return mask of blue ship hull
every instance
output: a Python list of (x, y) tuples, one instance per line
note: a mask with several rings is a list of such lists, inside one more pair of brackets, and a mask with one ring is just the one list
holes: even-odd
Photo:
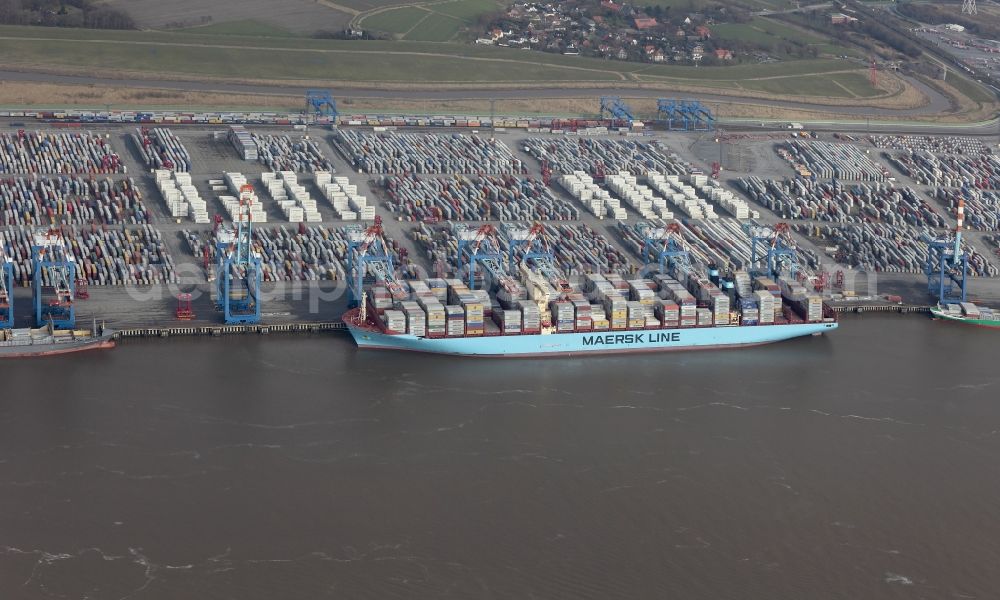
[(483, 337), (423, 338), (404, 334), (389, 334), (348, 323), (348, 328), (359, 348), (389, 349), (463, 356), (500, 357), (556, 356), (648, 352), (740, 347), (764, 344), (833, 331), (839, 326), (836, 322), (815, 323), (627, 331), (499, 336)]

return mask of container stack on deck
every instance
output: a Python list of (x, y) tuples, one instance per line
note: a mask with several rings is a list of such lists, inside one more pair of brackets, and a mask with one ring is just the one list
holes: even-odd
[(928, 201), (910, 187), (894, 187), (889, 184), (862, 184), (822, 183), (801, 178), (782, 181), (766, 180), (756, 177), (739, 179), (742, 188), (752, 200), (775, 212), (783, 219), (803, 219), (842, 223), (856, 223), (879, 221), (889, 225), (940, 228), (948, 225), (945, 220)]
[(373, 220), (375, 216), (375, 207), (368, 204), (368, 197), (358, 194), (357, 186), (351, 184), (348, 178), (341, 176), (333, 177), (328, 172), (317, 172), (317, 186), (323, 191), (324, 195), (333, 207), (339, 217), (344, 220)]
[(164, 170), (155, 170), (154, 179), (167, 207), (168, 214), (173, 218), (189, 217), (197, 224), (206, 224), (210, 222), (207, 209), (207, 204), (201, 197), (199, 192), (193, 184), (189, 173)]
[(484, 176), (468, 178), (460, 175), (442, 178), (422, 178), (415, 175), (407, 176), (383, 176), (381, 183), (389, 197), (388, 208), (401, 220), (519, 220), (524, 221), (541, 220), (579, 220), (580, 211), (576, 206), (556, 195), (540, 181), (530, 178), (521, 179), (515, 176)]
[(21, 131), (14, 133), (0, 133), (0, 173), (71, 174), (110, 174), (127, 172), (127, 168), (106, 138), (88, 133), (47, 133), (39, 131), (27, 132)]
[(792, 140), (777, 147), (778, 154), (792, 165), (803, 176), (813, 175), (824, 180), (834, 179), (841, 180), (875, 182), (884, 182), (890, 175), (885, 167), (875, 162), (868, 156), (867, 151), (856, 145), (824, 142), (803, 142)]
[[(116, 229), (64, 227), (60, 230), (68, 250), (75, 259), (78, 279), (83, 279), (95, 286), (147, 285), (155, 283), (178, 283), (178, 277), (173, 259), (159, 231), (148, 225), (139, 228), (126, 230)], [(32, 228), (18, 227), (0, 231), (0, 244), (9, 248), (9, 255), (14, 261), (15, 281), (24, 286), (29, 285), (33, 273), (32, 252), (33, 236), (35, 232)], [(47, 276), (48, 271), (43, 271), (43, 276)], [(46, 280), (45, 285), (52, 283)]]
[(726, 292), (694, 270), (667, 274), (658, 273), (647, 279), (626, 279), (616, 274), (588, 274), (579, 285), (571, 283), (568, 290), (557, 293), (539, 286), (537, 280), (525, 277), (528, 296), (498, 294), (481, 290), (471, 290), (458, 279), (431, 279), (404, 284), (392, 298), (386, 288), (376, 285), (369, 289), (367, 298), (383, 328), (393, 333), (414, 333), (414, 325), (426, 324), (427, 337), (468, 337), (533, 334), (547, 328), (554, 333), (651, 330), (666, 328), (749, 326), (823, 321), (826, 316), (820, 295), (806, 291), (798, 282), (781, 280), (777, 283), (765, 278), (752, 279), (745, 273), (739, 274), (741, 285)]
[(294, 141), (287, 135), (271, 135), (253, 134), (253, 140), (257, 144), (259, 160), (269, 171), (288, 171), (299, 173), (322, 171), (333, 172), (333, 167), (331, 163), (324, 155), (317, 141), (305, 138)]
[(520, 160), (514, 157), (507, 146), (501, 141), (473, 135), (455, 134), (450, 135), (397, 133), (393, 132), (371, 133), (340, 129), (337, 134), (337, 139), (354, 168), (360, 172), (374, 174), (506, 174), (522, 175), (528, 172)]
[(149, 216), (141, 195), (131, 178), (118, 180), (62, 176), (49, 178), (33, 176), (0, 180), (0, 224), (36, 226), (45, 225), (55, 222), (76, 225), (95, 223), (118, 224), (124, 223), (133, 224), (147, 223)]
[(269, 194), (283, 212), (290, 223), (313, 222), (322, 222), (322, 217), (317, 208), (316, 203), (305, 187), (299, 184), (296, 173), (289, 171), (265, 172), (261, 175), (262, 182), (267, 188)]
[(178, 138), (173, 134), (169, 128), (157, 128), (152, 129), (142, 128), (137, 128), (135, 133), (130, 135), (146, 166), (152, 169), (164, 169), (177, 172), (191, 172), (191, 160), (187, 150)]

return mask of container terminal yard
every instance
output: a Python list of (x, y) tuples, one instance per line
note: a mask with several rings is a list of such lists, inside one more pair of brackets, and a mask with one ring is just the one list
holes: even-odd
[[(1000, 192), (995, 140), (982, 137), (811, 132), (800, 129), (746, 132), (717, 130), (709, 109), (666, 102), (658, 122), (638, 123), (620, 100), (602, 98), (603, 121), (339, 116), (328, 111), (298, 120), (262, 115), (210, 118), (165, 114), (0, 113), (0, 233), (15, 327), (43, 326), (67, 311), (81, 328), (98, 322), (125, 335), (338, 329), (341, 317), (364, 293), (354, 275), (376, 249), (402, 283), (469, 278), (466, 268), (486, 235), (505, 259), (517, 250), (512, 225), (532, 230), (551, 258), (549, 278), (565, 278), (581, 290), (603, 275), (623, 282), (651, 280), (658, 259), (647, 246), (658, 243), (682, 253), (706, 275), (755, 273), (795, 282), (839, 311), (889, 310), (923, 312), (940, 300), (994, 302), (1000, 297)], [(965, 211), (959, 251), (966, 271), (958, 274), (954, 243), (958, 212)], [(704, 317), (728, 324), (729, 314)], [(40, 243), (40, 232), (59, 246)]]

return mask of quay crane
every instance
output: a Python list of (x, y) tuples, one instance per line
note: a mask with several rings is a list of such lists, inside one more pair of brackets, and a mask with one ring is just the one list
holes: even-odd
[(502, 227), (509, 244), (509, 271), (513, 273), (518, 266), (529, 292), (528, 296), (538, 305), (543, 331), (551, 327), (551, 315), (547, 308), (550, 301), (563, 298), (572, 291), (568, 282), (556, 265), (555, 258), (544, 236), (544, 226), (540, 223), (536, 223), (529, 228), (520, 223), (504, 223)]
[(690, 271), (692, 267), (691, 255), (680, 231), (680, 226), (676, 223), (671, 223), (665, 226), (659, 226), (649, 222), (638, 223), (637, 228), (643, 239), (642, 259), (646, 265), (658, 264), (660, 273), (678, 274)]
[(368, 303), (364, 291), (364, 284), (366, 277), (370, 277), (376, 281), (384, 284), (392, 297), (400, 297), (404, 287), (396, 278), (393, 260), (384, 237), (381, 216), (376, 216), (374, 224), (366, 229), (356, 226), (347, 229), (348, 245), (348, 264), (347, 271), (350, 283), (349, 292), (349, 308), (359, 308), (358, 323), (366, 323), (368, 315)]
[[(32, 287), (36, 327), (42, 327), (50, 324), (55, 329), (73, 329), (75, 325), (75, 309), (74, 305), (76, 272), (76, 265), (73, 257), (67, 250), (65, 242), (58, 230), (52, 228), (35, 233), (32, 247), (33, 269)], [(50, 289), (49, 296), (45, 293)]]
[(774, 227), (748, 222), (742, 226), (751, 239), (751, 257), (748, 271), (753, 276), (764, 275), (776, 281), (786, 270), (790, 277), (794, 279), (799, 277), (801, 271), (795, 242), (791, 235), (790, 228), (787, 223), (778, 223)]
[(252, 226), (252, 209), (257, 199), (252, 186), (248, 184), (241, 187), (235, 223), (233, 229), (219, 228), (217, 234), (218, 262), (217, 266), (216, 289), (217, 304), (223, 312), (225, 324), (255, 324), (261, 322), (261, 302), (260, 293), (262, 278), (262, 270), (260, 254), (253, 249)]
[(957, 303), (966, 302), (967, 295), (968, 256), (961, 247), (965, 203), (964, 198), (959, 198), (957, 209), (957, 224), (953, 235), (933, 236), (927, 231), (920, 238), (929, 245), (924, 268), (928, 283), (928, 294), (938, 299), (939, 304)]
[(306, 91), (306, 108), (307, 116), (313, 116), (314, 118), (323, 117), (330, 119), (329, 123), (335, 123), (339, 114), (336, 102), (330, 90), (315, 89), (311, 89)]
[(657, 102), (657, 116), (667, 130), (692, 131), (712, 131), (715, 126), (715, 116), (707, 106), (696, 100), (681, 100), (661, 98)]
[(512, 223), (504, 223), (504, 232), (509, 242), (509, 271), (514, 272), (517, 265), (524, 267), (523, 271), (532, 284), (536, 286), (543, 281), (554, 287), (558, 293), (563, 294), (571, 291), (569, 283), (556, 265), (555, 257), (544, 236), (544, 225), (536, 222), (532, 227), (527, 228), (520, 224)]
[(13, 275), (13, 265), (11, 259), (7, 255), (3, 247), (4, 246), (0, 246), (0, 329), (9, 329), (13, 327), (14, 319), (14, 307), (13, 290), (14, 286)]
[(625, 102), (618, 96), (602, 96), (600, 99), (600, 116), (602, 119), (609, 118), (616, 125), (624, 123), (631, 127), (635, 119), (631, 110)]
[(475, 289), (475, 280), (477, 265), (481, 266), (490, 279), (490, 286), (496, 285), (498, 289), (511, 293), (519, 287), (516, 279), (505, 269), (503, 252), (500, 245), (495, 227), (487, 224), (475, 229), (463, 223), (454, 223), (452, 229), (458, 242), (456, 256), (456, 264), (460, 274), (465, 262), (468, 261), (468, 284), (470, 289)]

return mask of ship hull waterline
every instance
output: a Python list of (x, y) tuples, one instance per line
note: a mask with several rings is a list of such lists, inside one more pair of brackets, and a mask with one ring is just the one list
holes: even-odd
[(952, 315), (942, 311), (932, 308), (931, 311), (932, 319), (943, 321), (950, 321), (972, 326), (993, 329), (1000, 329), (1000, 321), (994, 320), (971, 319), (964, 316), (960, 316)]
[(761, 345), (829, 332), (837, 329), (838, 323), (822, 322), (814, 323), (771, 325), (744, 327), (717, 327), (623, 331), (566, 333), (475, 337), (423, 338), (405, 334), (387, 334), (371, 328), (361, 327), (348, 323), (347, 327), (359, 348), (364, 349), (396, 350), (449, 355), (496, 358), (501, 357), (577, 356), (740, 348)]

